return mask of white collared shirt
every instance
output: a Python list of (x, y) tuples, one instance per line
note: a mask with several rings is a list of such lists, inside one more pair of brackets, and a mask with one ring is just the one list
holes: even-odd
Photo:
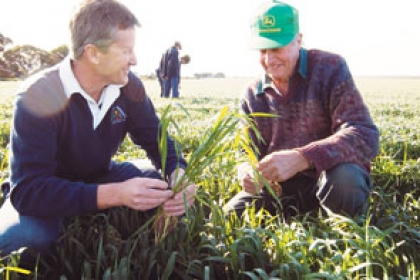
[(88, 104), (92, 114), (93, 120), (93, 128), (96, 129), (103, 119), (106, 113), (113, 103), (120, 95), (120, 89), (123, 85), (109, 85), (103, 89), (101, 96), (98, 102), (97, 102), (83, 90), (76, 78), (72, 70), (71, 66), (71, 62), (70, 58), (66, 58), (59, 66), (59, 75), (65, 91), (68, 98), (70, 98), (72, 94), (79, 93), (85, 98)]

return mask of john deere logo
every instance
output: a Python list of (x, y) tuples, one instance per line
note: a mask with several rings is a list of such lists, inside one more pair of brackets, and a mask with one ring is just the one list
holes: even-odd
[(275, 17), (271, 15), (267, 15), (263, 17), (262, 23), (263, 27), (273, 27), (275, 24)]
[(267, 36), (262, 34), (278, 33), (282, 31), (281, 27), (277, 26), (276, 25), (276, 20), (274, 16), (272, 15), (264, 15), (261, 21), (261, 25), (259, 26), (259, 30), (258, 30), (260, 35)]

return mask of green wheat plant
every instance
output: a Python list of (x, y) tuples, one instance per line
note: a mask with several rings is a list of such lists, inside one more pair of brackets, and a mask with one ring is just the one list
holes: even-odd
[[(224, 107), (213, 122), (202, 133), (203, 137), (200, 140), (200, 145), (188, 156), (188, 164), (184, 171), (176, 175), (172, 188), (175, 193), (182, 191), (191, 181), (200, 187), (200, 177), (205, 169), (216, 161), (230, 151), (231, 142), (240, 121), (239, 117), (233, 113), (230, 113), (228, 107)], [(165, 168), (167, 160), (167, 137), (166, 133), (171, 125), (177, 128), (176, 122), (171, 114), (173, 105), (169, 104), (163, 111), (160, 120), (160, 134), (158, 138), (162, 167), (162, 174), (165, 174)], [(163, 210), (159, 209), (154, 223), (154, 227), (156, 235), (156, 241), (158, 242), (165, 237), (170, 227), (176, 226), (178, 219), (175, 217), (170, 217), (164, 216)], [(186, 203), (184, 208), (188, 209)], [(188, 211), (185, 212), (188, 216)], [(200, 199), (198, 196), (196, 199)]]
[[(174, 193), (178, 193), (191, 182), (196, 183), (197, 187), (200, 187), (202, 179), (203, 171), (216, 162), (224, 159), (229, 154), (235, 153), (238, 162), (244, 161), (251, 163), (256, 177), (262, 182), (270, 188), (273, 185), (266, 182), (256, 170), (257, 158), (254, 146), (247, 132), (249, 128), (259, 137), (261, 137), (250, 118), (233, 111), (229, 106), (224, 106), (209, 124), (202, 133), (200, 144), (188, 157), (188, 164), (184, 172), (175, 175), (175, 182), (172, 188)], [(162, 112), (160, 120), (160, 134), (158, 138), (162, 167), (162, 174), (165, 174), (165, 168), (167, 160), (167, 136), (165, 133), (173, 126), (176, 132), (181, 133), (180, 130), (171, 114), (173, 112), (171, 103)], [(162, 222), (164, 215), (161, 208), (158, 212), (154, 225), (157, 242), (167, 235), (166, 234), (170, 228), (176, 225), (178, 219), (175, 217), (165, 217), (164, 222)], [(268, 116), (265, 113), (258, 116)], [(184, 111), (188, 118), (188, 111)], [(188, 215), (186, 203), (185, 207)], [(182, 153), (178, 150), (179, 155)]]

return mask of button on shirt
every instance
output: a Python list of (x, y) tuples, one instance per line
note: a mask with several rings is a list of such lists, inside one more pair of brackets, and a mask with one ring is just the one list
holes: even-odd
[(71, 65), (71, 61), (68, 57), (60, 64), (59, 69), (59, 76), (65, 90), (67, 97), (70, 98), (72, 94), (76, 94), (79, 93), (87, 102), (93, 117), (93, 128), (96, 129), (103, 119), (106, 113), (113, 103), (119, 97), (120, 93), (120, 89), (124, 85), (109, 85), (103, 89), (101, 96), (99, 101), (97, 102), (89, 95), (82, 88), (76, 78), (72, 70)]

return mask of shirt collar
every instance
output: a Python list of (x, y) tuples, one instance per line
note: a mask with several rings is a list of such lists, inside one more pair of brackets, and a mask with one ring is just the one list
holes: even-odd
[(71, 65), (71, 58), (67, 58), (60, 64), (59, 69), (59, 74), (60, 78), (65, 90), (66, 94), (69, 99), (72, 94), (78, 93), (82, 94), (84, 97), (89, 95), (82, 89), (82, 88), (76, 78), (72, 70)]
[(303, 48), (301, 48), (299, 54), (299, 63), (297, 72), (305, 79), (307, 78), (307, 58), (308, 60), (307, 50)]
[[(59, 66), (59, 75), (67, 96), (69, 99), (73, 94), (77, 93), (81, 94), (85, 99), (89, 101), (93, 101), (93, 98), (86, 93), (81, 86), (77, 80), (73, 72), (71, 65), (71, 60), (68, 56)], [(103, 93), (114, 97), (120, 95), (120, 89), (124, 85), (109, 85)], [(100, 99), (103, 100), (103, 94)]]
[[(302, 78), (306, 79), (307, 77), (307, 50), (303, 48), (302, 47), (299, 51), (299, 55), (298, 64), (297, 70), (295, 74), (299, 74)], [(255, 91), (257, 95), (260, 94), (264, 93), (267, 88), (271, 88), (275, 89), (272, 85), (272, 80), (266, 75), (265, 74), (259, 83), (258, 83), (256, 91)]]

